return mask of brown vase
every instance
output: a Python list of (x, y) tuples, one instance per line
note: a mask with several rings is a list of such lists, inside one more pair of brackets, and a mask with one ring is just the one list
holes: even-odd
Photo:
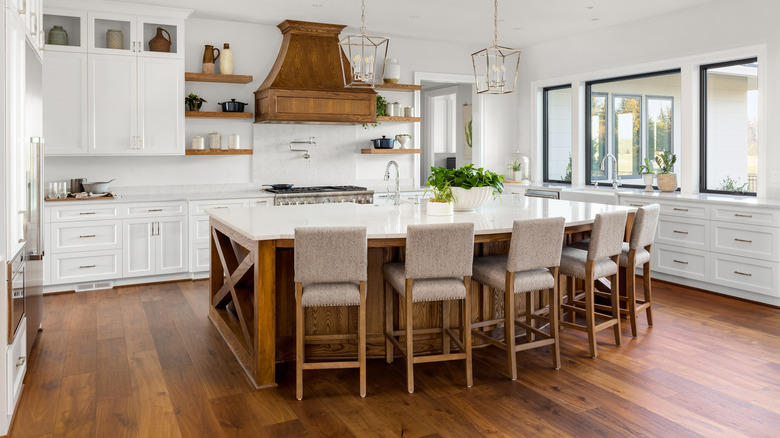
[[(156, 36), (149, 41), (149, 47), (150, 51), (159, 52), (170, 52), (171, 40), (171, 36), (169, 32), (161, 27), (157, 27), (157, 32)], [(163, 31), (166, 35), (167, 33), (168, 39), (163, 35)]]
[[(220, 54), (220, 50), (212, 45), (205, 45), (203, 60), (203, 64), (214, 64), (217, 58), (218, 59)], [(216, 56), (214, 53), (216, 50)]]

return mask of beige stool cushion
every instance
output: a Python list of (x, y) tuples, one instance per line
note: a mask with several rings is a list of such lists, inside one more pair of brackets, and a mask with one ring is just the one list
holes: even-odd
[[(506, 279), (507, 256), (488, 256), (476, 258), (473, 264), (473, 279), (496, 290), (504, 291)], [(550, 289), (554, 287), (555, 281), (551, 272), (546, 268), (516, 272), (514, 283), (514, 292), (516, 293)]]
[[(560, 274), (570, 277), (585, 279), (585, 274), (588, 251), (571, 247), (567, 247), (563, 249), (561, 257)], [(603, 258), (595, 261), (594, 266), (594, 278), (601, 278), (617, 274), (618, 266), (609, 258)]]
[[(463, 277), (451, 277), (449, 278), (421, 279), (413, 280), (412, 289), (412, 302), (455, 300), (460, 300), (465, 299), (466, 293)], [(390, 284), (400, 295), (405, 297), (405, 286), (406, 276), (405, 265), (402, 263), (389, 263), (384, 265), (384, 274), (385, 278)]]
[(302, 294), (302, 307), (309, 307), (346, 306), (356, 306), (360, 305), (360, 296), (359, 283), (344, 282), (338, 283), (304, 283)]
[[(636, 251), (636, 266), (640, 266), (650, 261), (650, 254), (645, 248), (638, 248)], [(620, 257), (619, 265), (626, 268), (628, 264), (628, 253), (630, 249), (630, 244), (624, 241)], [(589, 245), (590, 239), (583, 239), (568, 246), (571, 247), (587, 251)]]

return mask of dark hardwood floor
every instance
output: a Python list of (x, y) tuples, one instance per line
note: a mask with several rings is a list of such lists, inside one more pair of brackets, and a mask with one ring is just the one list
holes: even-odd
[(513, 382), (505, 375), (505, 353), (493, 348), (474, 350), (474, 386), (466, 389), (463, 362), (415, 364), (416, 393), (407, 394), (403, 360), (390, 365), (379, 359), (368, 360), (368, 397), (358, 397), (358, 370), (308, 371), (304, 376), (304, 401), (295, 400), (294, 364), (278, 366), (279, 388), (253, 391), (235, 359), (207, 318), (207, 282), (196, 281), (45, 297), (44, 329), (29, 362), (26, 385), (9, 435), (14, 438), (41, 436), (160, 437), (247, 437), (350, 436), (411, 437), (540, 436), (777, 437), (780, 433), (780, 310), (654, 282), (655, 328), (648, 328), (642, 315), (639, 338), (631, 339), (628, 324), (623, 324), (624, 346), (615, 347), (610, 329), (599, 334), (599, 359), (588, 359), (585, 333), (562, 330), (562, 370), (552, 370), (548, 349), (520, 353), (518, 380)]

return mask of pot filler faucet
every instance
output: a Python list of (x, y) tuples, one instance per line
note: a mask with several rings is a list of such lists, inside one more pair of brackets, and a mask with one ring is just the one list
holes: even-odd
[(394, 205), (399, 206), (400, 204), (400, 177), (398, 164), (393, 159), (387, 163), (384, 179), (386, 181), (390, 181), (390, 167), (395, 165), (395, 194), (390, 196), (394, 199)]
[(617, 190), (622, 183), (618, 175), (617, 161), (616, 157), (612, 154), (607, 154), (602, 161), (600, 166), (600, 170), (605, 172), (605, 164), (608, 158), (612, 157), (613, 166), (613, 170), (612, 185), (614, 190)]
[(311, 136), (308, 141), (291, 141), (289, 146), (291, 151), (298, 152), (304, 152), (303, 158), (310, 161), (311, 157), (308, 148), (294, 148), (293, 145), (300, 144), (304, 144), (309, 145), (315, 147), (318, 145), (316, 144), (315, 137)]

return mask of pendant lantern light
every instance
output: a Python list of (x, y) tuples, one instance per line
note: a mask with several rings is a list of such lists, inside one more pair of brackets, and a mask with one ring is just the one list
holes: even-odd
[(365, 25), (365, 1), (361, 0), (362, 9), (360, 35), (348, 35), (339, 42), (342, 67), (345, 87), (358, 88), (373, 88), (383, 82), (383, 75), (377, 72), (384, 66), (389, 41), (387, 38), (367, 35)]
[(494, 0), (494, 39), (493, 46), (486, 48), (472, 54), (472, 59), (477, 90), (477, 94), (505, 94), (514, 92), (519, 65), (520, 50), (499, 46), (498, 41), (498, 0)]

